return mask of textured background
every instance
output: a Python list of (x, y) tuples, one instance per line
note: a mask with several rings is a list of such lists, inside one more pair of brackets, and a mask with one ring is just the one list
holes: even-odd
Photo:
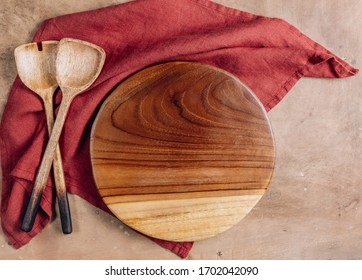
[[(277, 162), (273, 180), (266, 194), (250, 214), (236, 226), (215, 238), (195, 243), (188, 259), (362, 259), (362, 73), (355, 77), (337, 80), (302, 78), (282, 102), (269, 113), (277, 144)], [(90, 205), (77, 197), (70, 195), (74, 232), (66, 237), (61, 233), (59, 217), (29, 244), (18, 250), (12, 249), (0, 229), (0, 259), (178, 259), (178, 257), (136, 233), (115, 219)], [(314, 0), (297, 1), (283, 0), (256, 0), (252, 1), (214, 0), (220, 4), (266, 16), (283, 18), (312, 38), (357, 68), (362, 69), (361, 35), (362, 25), (362, 0)], [(59, 15), (103, 7), (128, 1), (104, 0), (73, 1), (69, 0), (37, 0), (25, 2), (18, 0), (2, 0), (0, 10), (0, 117), (16, 73), (13, 51), (16, 46), (30, 41), (35, 31), (44, 19)]]

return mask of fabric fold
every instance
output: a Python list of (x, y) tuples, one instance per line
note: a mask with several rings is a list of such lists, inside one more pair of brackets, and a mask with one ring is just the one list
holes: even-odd
[[(110, 213), (98, 193), (93, 177), (89, 151), (89, 139), (93, 122), (102, 103), (116, 86), (134, 73), (152, 65), (177, 60), (205, 63), (225, 70), (236, 76), (254, 92), (268, 111), (278, 104), (301, 77), (342, 78), (354, 75), (359, 71), (305, 35), (284, 20), (260, 16), (226, 7), (208, 0), (138, 0), (96, 10), (61, 16), (46, 20), (35, 34), (33, 41), (59, 40), (65, 37), (80, 39), (99, 45), (106, 51), (107, 58), (100, 76), (87, 92), (75, 98), (70, 109), (59, 143), (62, 155), (66, 182), (68, 191), (81, 197), (102, 210)], [(8, 99), (1, 123), (0, 140), (1, 145), (2, 181), (1, 223), (4, 232), (16, 249), (27, 243), (43, 229), (51, 220), (54, 210), (54, 182), (49, 178), (34, 229), (29, 233), (20, 232), (20, 225), (30, 194), (37, 169), (48, 138), (46, 130), (45, 117), (41, 100), (21, 83), (18, 77), (14, 83)], [(153, 241), (183, 258), (188, 255), (192, 247), (192, 242), (172, 242), (150, 238)], [(57, 107), (60, 100), (60, 91), (57, 97)]]

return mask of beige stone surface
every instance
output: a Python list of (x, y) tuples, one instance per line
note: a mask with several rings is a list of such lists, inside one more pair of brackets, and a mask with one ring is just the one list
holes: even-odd
[[(303, 78), (280, 104), (269, 113), (277, 144), (277, 162), (274, 177), (266, 194), (248, 216), (236, 226), (215, 238), (196, 242), (188, 259), (362, 259), (362, 75), (341, 80)], [(77, 197), (70, 195), (74, 228), (72, 235), (64, 236), (61, 232), (59, 217), (29, 244), (18, 250), (11, 248), (0, 229), (0, 259), (179, 259), (175, 255), (138, 234), (117, 220), (90, 205)], [(283, 18), (357, 68), (362, 68), (362, 17), (362, 0), (307, 0), (303, 1), (273, 0), (236, 1), (218, 0), (216, 2), (232, 7), (267, 16)], [(102, 7), (127, 1), (105, 0), (73, 1), (69, 0), (36, 0), (32, 1), (2, 0), (0, 7), (0, 30), (2, 35), (0, 39), (0, 116), (16, 73), (13, 51), (16, 46), (29, 41), (39, 25), (44, 19), (63, 14)]]

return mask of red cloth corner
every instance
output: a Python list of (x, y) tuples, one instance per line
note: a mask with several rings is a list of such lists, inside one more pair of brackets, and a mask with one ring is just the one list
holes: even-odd
[[(330, 78), (341, 78), (355, 75), (358, 71), (281, 19), (263, 17), (229, 8), (207, 0), (139, 0), (96, 10), (62, 16), (45, 21), (35, 35), (34, 41), (57, 40), (68, 37), (89, 41), (104, 48), (107, 56), (103, 71), (92, 87), (73, 101), (60, 141), (67, 186), (69, 192), (78, 195), (97, 207), (107, 211), (98, 193), (92, 175), (89, 151), (89, 139), (91, 127), (101, 104), (115, 86), (134, 73), (146, 67), (163, 62), (179, 60), (201, 62), (221, 68), (234, 74), (256, 94), (267, 110), (272, 109), (302, 76)], [(38, 97), (25, 87), (20, 80), (16, 79), (11, 90), (1, 123), (0, 138), (3, 181), (2, 185), (1, 220), (3, 231), (16, 249), (27, 243), (49, 223), (54, 207), (54, 195), (51, 179), (45, 191), (34, 229), (29, 233), (20, 232), (20, 223), (27, 203), (34, 179), (47, 139), (45, 120), (42, 104)], [(192, 246), (191, 242), (171, 242), (150, 238), (155, 242), (181, 256), (186, 258)]]

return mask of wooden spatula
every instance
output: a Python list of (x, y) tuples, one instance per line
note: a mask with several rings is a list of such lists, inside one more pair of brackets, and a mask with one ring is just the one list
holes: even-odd
[(77, 95), (83, 92), (92, 85), (99, 75), (103, 67), (106, 55), (103, 49), (93, 44), (79, 40), (66, 38), (59, 41), (56, 62), (56, 79), (63, 93), (63, 97), (56, 120), (36, 177), (35, 183), (27, 209), (22, 224), (21, 229), (26, 232), (31, 231), (40, 202), (41, 196), (47, 179), (49, 174), (54, 154), (66, 117), (68, 111), (72, 101)]
[[(16, 48), (14, 53), (17, 68), (19, 76), (23, 83), (43, 100), (49, 136), (54, 126), (53, 95), (58, 85), (56, 78), (56, 57), (58, 41), (45, 41), (38, 43), (31, 43), (22, 45)], [(68, 234), (72, 232), (72, 225), (66, 188), (60, 150), (58, 145), (55, 151), (53, 163), (54, 178), (56, 187), (59, 210), (63, 233)]]

